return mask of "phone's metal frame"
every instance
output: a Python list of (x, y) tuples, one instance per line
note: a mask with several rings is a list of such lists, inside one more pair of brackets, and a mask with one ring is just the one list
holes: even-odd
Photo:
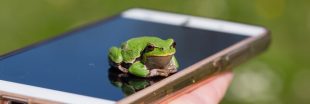
[[(193, 65), (188, 67), (181, 71), (157, 83), (142, 90), (119, 101), (117, 103), (123, 104), (132, 103), (147, 103), (156, 101), (160, 101), (167, 98), (181, 89), (185, 87), (199, 82), (204, 79), (211, 77), (211, 76), (224, 71), (242, 63), (243, 62), (260, 53), (266, 49), (270, 43), (270, 38), (269, 31), (263, 27), (248, 25), (225, 21), (191, 16), (178, 14), (155, 11), (143, 9), (131, 9), (124, 12), (121, 15), (128, 18), (137, 19), (154, 22), (164, 23), (174, 25), (181, 25), (187, 27), (197, 28), (218, 31), (222, 32), (233, 33), (250, 36), (250, 37), (235, 44), (215, 54), (200, 61)], [(24, 95), (23, 93), (13, 92), (9, 92), (4, 90), (0, 88), (0, 103), (1, 101), (1, 96), (8, 97), (6, 96), (13, 97), (17, 99), (23, 99), (30, 103), (66, 103), (66, 101), (60, 101), (64, 99), (52, 99), (44, 97), (35, 97), (30, 94)], [(57, 95), (58, 94), (66, 94), (75, 97), (76, 99), (81, 98), (85, 101), (89, 100), (90, 101), (99, 103), (103, 103), (105, 100), (79, 95), (72, 94), (58, 91)], [(47, 42), (45, 42), (30, 46), (30, 47), (18, 50), (0, 57), (0, 60), (23, 51)], [(200, 23), (208, 20), (208, 26)], [(44, 94), (49, 94), (53, 92), (54, 91), (49, 92)], [(58, 38), (48, 40), (51, 41)], [(28, 86), (24, 85), (20, 84), (20, 86)], [(34, 88), (35, 89), (43, 89), (41, 88)], [(33, 87), (32, 85), (27, 87)], [(44, 89), (45, 91), (50, 89)], [(59, 38), (64, 36), (60, 36)], [(166, 17), (168, 18), (161, 18)]]
[[(196, 83), (211, 76), (224, 71), (238, 65), (256, 55), (264, 51), (269, 46), (270, 42), (270, 38), (269, 31), (262, 27), (231, 22), (219, 20), (203, 18), (185, 15), (166, 13), (162, 13), (155, 11), (147, 11), (139, 9), (133, 9), (137, 14), (132, 13), (124, 14), (129, 17), (133, 17), (141, 20), (152, 21), (160, 21), (163, 23), (168, 23), (164, 21), (170, 20), (171, 21), (167, 24), (188, 26), (194, 28), (198, 28), (217, 31), (224, 32), (233, 33), (250, 36), (250, 37), (231, 46), (211, 56), (204, 59), (193, 65), (186, 68), (182, 71), (175, 74), (155, 84), (132, 95), (125, 98), (118, 102), (123, 104), (128, 103), (144, 103), (153, 102), (157, 100), (162, 99), (166, 96), (183, 88), (194, 83)], [(160, 15), (164, 15), (168, 18), (155, 18)], [(139, 14), (137, 11), (143, 12), (147, 12), (148, 15)], [(208, 21), (209, 24), (203, 25), (203, 21)], [(195, 25), (191, 25), (191, 23), (198, 23)], [(184, 22), (177, 22), (179, 21), (186, 21)], [(167, 19), (170, 17), (172, 19)], [(190, 21), (192, 20), (197, 20), (195, 21)]]

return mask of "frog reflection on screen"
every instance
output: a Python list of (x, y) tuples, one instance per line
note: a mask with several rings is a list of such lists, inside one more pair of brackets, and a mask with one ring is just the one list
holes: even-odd
[(138, 77), (133, 75), (127, 74), (115, 69), (113, 67), (109, 69), (109, 79), (111, 84), (116, 87), (121, 89), (126, 96), (128, 96), (147, 87), (161, 80), (166, 77), (158, 77), (146, 78)]

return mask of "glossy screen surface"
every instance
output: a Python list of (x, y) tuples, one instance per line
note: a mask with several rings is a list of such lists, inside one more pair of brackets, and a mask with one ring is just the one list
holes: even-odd
[[(109, 77), (109, 65), (107, 56), (108, 50), (111, 46), (118, 46), (123, 42), (133, 37), (144, 36), (156, 36), (164, 39), (171, 38), (175, 39), (177, 52), (176, 53), (176, 57), (180, 65), (179, 71), (193, 64), (246, 38), (247, 36), (204, 30), (178, 26), (128, 19), (119, 16), (105, 21), (99, 22), (95, 24), (69, 33), (65, 36), (43, 43), (23, 51), (4, 57), (0, 57), (0, 80), (4, 80), (14, 82), (41, 87), (67, 92), (111, 100), (119, 100), (126, 96), (125, 92), (131, 91), (125, 88), (135, 87), (137, 85), (128, 84), (129, 80), (124, 84), (122, 78), (113, 78)], [(152, 81), (142, 80), (138, 78), (132, 80), (147, 85)]]

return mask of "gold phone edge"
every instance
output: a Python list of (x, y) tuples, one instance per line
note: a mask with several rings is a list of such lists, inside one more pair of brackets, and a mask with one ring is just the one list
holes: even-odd
[(206, 58), (199, 62), (187, 68), (182, 71), (175, 74), (151, 86), (121, 100), (116, 103), (121, 104), (141, 104), (158, 103), (164, 99), (169, 98), (169, 94), (172, 94), (187, 86), (205, 79), (215, 74), (226, 71), (228, 69), (230, 69), (244, 62), (261, 53), (267, 49), (271, 41), (270, 32), (269, 30), (265, 29), (266, 32), (263, 34), (255, 37), (251, 37), (233, 45), (233, 46), (227, 48), (207, 58)]

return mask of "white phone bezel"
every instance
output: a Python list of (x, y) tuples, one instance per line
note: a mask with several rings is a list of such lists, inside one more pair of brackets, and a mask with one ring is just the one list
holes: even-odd
[(235, 34), (249, 36), (257, 36), (266, 32), (266, 29), (262, 27), (244, 24), (220, 20), (213, 19), (209, 18), (193, 16), (180, 14), (170, 13), (158, 11), (144, 9), (136, 8), (135, 9), (131, 9), (122, 13), (122, 16), (126, 18), (134, 19), (138, 20), (167, 24), (172, 25), (183, 26), (193, 28), (197, 28), (206, 30), (210, 30), (222, 32)]
[[(138, 20), (145, 21), (160, 23), (172, 25), (183, 26), (192, 28), (196, 28), (215, 31), (223, 32), (227, 33), (238, 34), (248, 36), (258, 36), (266, 32), (264, 28), (256, 26), (237, 23), (207, 18), (193, 16), (171, 13), (163, 12), (151, 10), (135, 8), (136, 9), (130, 9), (120, 14), (122, 17), (132, 19)], [(0, 80), (0, 95), (2, 90), (3, 91), (19, 95), (28, 96), (34, 98), (42, 99), (52, 101), (64, 103), (84, 104), (87, 103), (97, 104), (98, 103), (111, 104), (116, 102), (110, 100), (91, 97), (82, 95), (60, 91), (44, 88), (28, 85), (12, 82)]]
[[(70, 93), (66, 92), (49, 89), (45, 88), (28, 85), (12, 82), (1, 80), (0, 81), (0, 91), (3, 91), (19, 95), (26, 96), (34, 98), (36, 98), (44, 100), (52, 101), (69, 104), (113, 104), (116, 102), (109, 100), (96, 98), (87, 96)], [(27, 99), (29, 98), (25, 98), (23, 99)]]

